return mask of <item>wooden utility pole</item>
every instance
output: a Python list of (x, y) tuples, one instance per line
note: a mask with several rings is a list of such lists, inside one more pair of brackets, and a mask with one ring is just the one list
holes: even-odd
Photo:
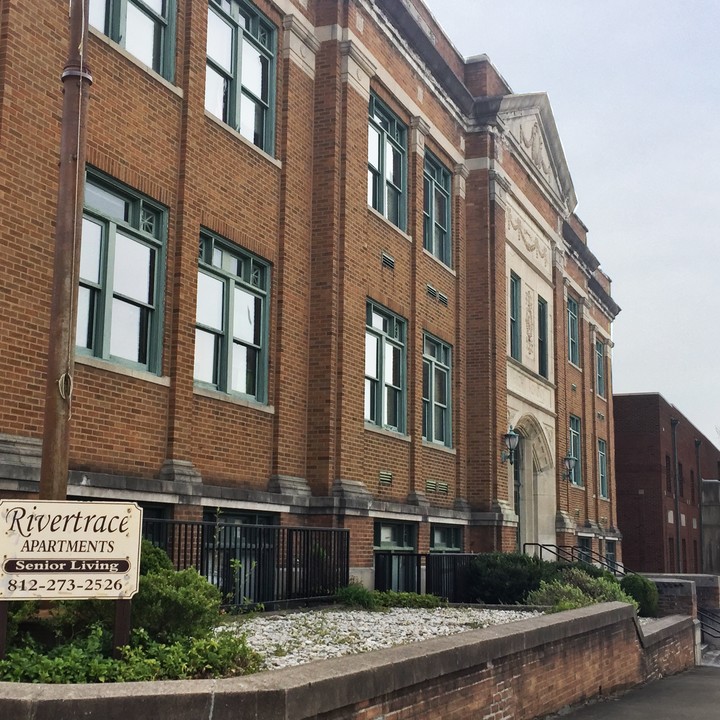
[(68, 57), (62, 76), (63, 92), (58, 198), (56, 220), (52, 301), (50, 321), (40, 489), (40, 499), (62, 500), (66, 498), (69, 464), (69, 426), (72, 399), (80, 253), (84, 192), (87, 112), (90, 86), (93, 80), (87, 63), (88, 47), (88, 0), (70, 0), (70, 39)]

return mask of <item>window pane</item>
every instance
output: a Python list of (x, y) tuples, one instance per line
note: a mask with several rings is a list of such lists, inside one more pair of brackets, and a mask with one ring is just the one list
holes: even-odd
[(91, 183), (86, 183), (85, 192), (85, 202), (86, 206), (93, 208), (102, 212), (108, 218), (128, 221), (129, 205), (125, 199), (114, 194), (98, 186)]
[(89, 5), (89, 24), (105, 34), (105, 12), (107, 0), (90, 0)]
[(227, 120), (227, 83), (226, 78), (209, 66), (206, 69), (205, 104), (205, 109), (212, 114), (226, 122)]
[(385, 216), (396, 225), (399, 225), (400, 217), (400, 193), (393, 187), (388, 184), (387, 189)]
[(370, 165), (379, 170), (380, 166), (380, 135), (377, 129), (372, 125), (368, 125), (368, 161)]
[(435, 368), (435, 389), (434, 402), (443, 405), (447, 405), (447, 374), (443, 369)]
[(377, 312), (373, 311), (372, 316), (372, 327), (380, 330), (386, 333), (388, 332), (388, 322), (384, 315)]
[(217, 349), (218, 339), (216, 335), (196, 328), (195, 337), (195, 349), (194, 378), (202, 382), (216, 384), (217, 380), (216, 376), (217, 362)]
[(435, 214), (434, 221), (443, 228), (446, 228), (447, 212), (447, 199), (442, 193), (436, 192), (434, 197), (435, 203)]
[(377, 383), (369, 379), (365, 379), (365, 396), (364, 400), (365, 410), (365, 419), (373, 422), (377, 422), (376, 397), (376, 393)]
[(155, 67), (156, 26), (154, 21), (147, 15), (129, 2), (127, 6), (125, 43), (126, 50), (150, 67)]
[(366, 334), (365, 359), (365, 375), (374, 378), (378, 378), (378, 370), (377, 366), (378, 354), (378, 338), (371, 334)]
[(203, 273), (198, 273), (198, 279), (196, 317), (196, 322), (215, 329), (219, 331), (223, 331), (223, 311), (224, 283), (220, 280)]
[(114, 292), (128, 297), (143, 303), (151, 303), (153, 294), (151, 265), (152, 255), (151, 249), (118, 232), (116, 236), (114, 266)]
[(398, 426), (399, 410), (399, 391), (390, 387), (386, 387), (386, 391), (385, 424), (390, 427), (397, 428)]
[(445, 425), (446, 409), (436, 405), (434, 409), (434, 440), (442, 442), (445, 440)]
[(76, 346), (85, 348), (92, 349), (94, 314), (93, 310), (94, 302), (93, 292), (88, 288), (80, 286), (78, 293), (78, 309), (76, 329)]
[(429, 427), (430, 419), (430, 403), (424, 400), (422, 410), (423, 414), (422, 419), (422, 425), (423, 429), (422, 432), (423, 438), (431, 439), (431, 428)]
[(82, 227), (81, 253), (80, 260), (80, 278), (84, 279), (90, 282), (99, 283), (100, 275), (101, 240), (102, 234), (102, 226), (87, 218), (83, 218)]
[(207, 38), (207, 56), (232, 75), (232, 63), (233, 28), (214, 12), (210, 9), (208, 15)]
[(257, 370), (257, 351), (253, 348), (249, 348), (239, 343), (233, 343), (232, 374), (231, 386), (233, 391), (255, 396), (257, 392), (256, 384)]
[(428, 400), (430, 399), (430, 364), (427, 362), (423, 362), (423, 384), (422, 395), (423, 399)]
[(385, 347), (385, 361), (384, 372), (386, 384), (393, 385), (400, 388), (401, 382), (401, 349), (388, 343)]
[(260, 299), (240, 288), (235, 287), (234, 296), (234, 317), (233, 334), (235, 339), (244, 341), (250, 344), (260, 345), (261, 317), (261, 309), (262, 305)]
[(242, 95), (239, 113), (238, 131), (244, 137), (249, 140), (258, 147), (262, 147), (264, 140), (264, 130), (263, 125), (264, 109), (254, 101), (246, 95)]
[(164, 16), (163, 7), (163, 0), (143, 0), (144, 3), (153, 10), (159, 15)]
[(387, 180), (394, 184), (396, 187), (400, 188), (402, 183), (402, 155), (395, 147), (388, 143), (386, 147), (386, 165), (385, 170)]
[(244, 88), (262, 100), (267, 102), (268, 96), (269, 63), (267, 58), (263, 55), (250, 43), (246, 41), (243, 43), (242, 52), (242, 64), (241, 81)]
[(110, 354), (119, 357), (139, 363), (147, 362), (146, 343), (146, 313), (140, 308), (117, 298), (113, 298), (112, 305), (112, 319), (110, 345)]

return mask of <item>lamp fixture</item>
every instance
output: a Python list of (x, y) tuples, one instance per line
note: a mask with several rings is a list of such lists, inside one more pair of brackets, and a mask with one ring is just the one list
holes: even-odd
[(509, 431), (503, 435), (503, 439), (506, 449), (501, 452), (501, 461), (504, 465), (507, 461), (512, 465), (514, 464), (515, 454), (518, 444), (520, 438), (519, 434), (514, 431), (512, 426), (510, 426)]
[(567, 480), (570, 481), (573, 471), (576, 465), (576, 458), (569, 454), (563, 459), (564, 472), (562, 473), (562, 477)]

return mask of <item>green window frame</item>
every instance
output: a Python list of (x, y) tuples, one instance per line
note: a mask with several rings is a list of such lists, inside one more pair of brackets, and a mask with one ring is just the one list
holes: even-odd
[(451, 369), (452, 350), (449, 345), (425, 333), (423, 344), (423, 412), (422, 423), (423, 431), (422, 436), (424, 440), (449, 447), (452, 447), (452, 421), (451, 400), (452, 396)]
[(569, 296), (567, 302), (568, 332), (568, 360), (575, 365), (579, 367), (579, 310), (577, 301)]
[(596, 340), (595, 346), (596, 362), (596, 391), (598, 395), (604, 398), (606, 397), (606, 372), (605, 349), (605, 344), (600, 340)]
[(570, 455), (576, 459), (575, 466), (570, 473), (570, 482), (574, 485), (579, 486), (583, 486), (582, 473), (582, 451), (581, 428), (581, 421), (579, 417), (571, 415), (569, 419)]
[(598, 439), (598, 463), (599, 487), (600, 497), (606, 499), (609, 497), (608, 477), (607, 469), (607, 442), (603, 439)]
[(451, 213), (451, 174), (434, 155), (426, 151), (424, 162), (424, 187), (423, 226), (424, 248), (447, 266), (451, 266), (452, 258)]
[(462, 552), (463, 548), (463, 527), (457, 525), (431, 524), (430, 529), (430, 551), (436, 553), (448, 552), (449, 553), (456, 552), (454, 553)]
[(400, 229), (404, 231), (406, 227), (407, 179), (407, 126), (373, 94), (369, 102), (368, 147), (368, 204)]
[(274, 25), (251, 4), (240, 0), (209, 0), (206, 59), (205, 110), (231, 127), (249, 141), (270, 155), (274, 154), (274, 135), (276, 56), (277, 31)]
[(270, 267), (268, 263), (209, 231), (202, 231), (200, 238), (196, 314), (194, 379), (196, 384), (230, 394), (250, 398), (261, 403), (267, 402), (268, 384), (268, 349), (270, 282)]
[(374, 524), (374, 550), (390, 550), (410, 552), (415, 550), (417, 541), (417, 525), (413, 523), (376, 521)]
[(160, 373), (163, 306), (163, 273), (168, 209), (149, 198), (94, 170), (87, 170), (85, 186), (85, 209), (83, 213), (76, 332), (76, 350), (78, 354), (109, 360), (154, 373)]
[(133, 56), (171, 82), (174, 75), (175, 36), (175, 25), (176, 9), (175, 0), (89, 0), (89, 24), (119, 44)]
[(547, 303), (542, 297), (538, 296), (538, 374), (547, 379), (549, 375), (548, 359), (549, 355), (548, 322), (548, 310)]
[(521, 280), (515, 273), (511, 272), (509, 288), (510, 292), (510, 311), (509, 315), (510, 321), (510, 355), (514, 360), (522, 361), (521, 324)]
[(366, 422), (400, 433), (405, 432), (406, 381), (406, 321), (388, 310), (369, 300), (366, 307), (365, 378), (365, 404), (364, 416)]

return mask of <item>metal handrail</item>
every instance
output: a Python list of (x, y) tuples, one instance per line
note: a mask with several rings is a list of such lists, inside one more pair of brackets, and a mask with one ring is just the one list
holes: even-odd
[(701, 608), (697, 608), (697, 615), (701, 625), (702, 632), (711, 637), (716, 639), (720, 639), (720, 620), (706, 610)]

